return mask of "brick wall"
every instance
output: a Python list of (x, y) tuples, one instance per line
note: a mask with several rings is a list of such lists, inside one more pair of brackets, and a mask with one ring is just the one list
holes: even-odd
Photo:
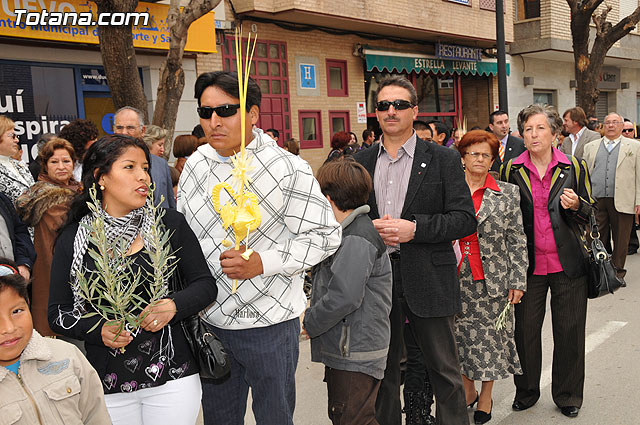
[[(389, 25), (399, 26), (398, 30), (401, 31), (402, 27), (442, 34), (449, 34), (474, 38), (495, 39), (495, 12), (480, 9), (480, 1), (471, 1), (471, 7), (443, 0), (425, 0), (417, 2), (413, 0), (396, 0), (391, 3), (381, 0), (352, 0), (339, 2), (322, 0), (234, 0), (235, 9), (239, 13), (263, 12), (267, 13), (300, 12), (317, 14), (322, 19), (350, 19), (388, 26)], [(505, 14), (505, 34), (507, 42), (511, 42), (513, 38), (513, 2), (507, 0)]]
[[(333, 35), (318, 31), (303, 32), (287, 31), (272, 24), (256, 23), (259, 39), (286, 42), (288, 59), (288, 69), (292, 136), (300, 141), (298, 110), (320, 110), (323, 136), (323, 147), (315, 149), (301, 149), (301, 155), (316, 170), (321, 166), (330, 151), (330, 133), (329, 110), (349, 110), (351, 131), (356, 134), (360, 143), (362, 131), (366, 128), (366, 124), (357, 124), (356, 103), (365, 101), (364, 80), (365, 65), (363, 59), (352, 54), (356, 43), (368, 44), (373, 47), (408, 52), (425, 52), (425, 45), (399, 44), (384, 40), (368, 40), (352, 35)], [(477, 114), (472, 125), (486, 126), (490, 98), (488, 78), (482, 77), (473, 82), (463, 83), (463, 103), (469, 95), (469, 99), (465, 104), (465, 114)], [(317, 82), (321, 96), (297, 96), (298, 71), (295, 64), (295, 56), (310, 56), (318, 58)], [(348, 97), (327, 97), (326, 59), (335, 59), (347, 61)], [(466, 87), (472, 88), (472, 93), (467, 94)], [(479, 109), (473, 105), (476, 101)]]

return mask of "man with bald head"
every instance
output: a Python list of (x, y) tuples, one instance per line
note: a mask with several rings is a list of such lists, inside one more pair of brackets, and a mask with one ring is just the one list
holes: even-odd
[(587, 163), (591, 176), (593, 198), (597, 199), (597, 209), (596, 218), (602, 241), (613, 239), (613, 248), (612, 259), (614, 264), (618, 269), (618, 275), (623, 278), (626, 273), (624, 267), (628, 249), (629, 240), (634, 219), (637, 221), (640, 210), (640, 142), (622, 135), (624, 124), (623, 118), (618, 113), (610, 113), (604, 120), (604, 138), (588, 143), (584, 148), (584, 158)]
[[(176, 208), (176, 200), (173, 192), (173, 188), (170, 171), (166, 160), (150, 153), (151, 164), (150, 171), (151, 179), (155, 186), (154, 197), (155, 204), (159, 205), (166, 208)], [(130, 106), (125, 106), (117, 110), (114, 115), (114, 133), (127, 135), (135, 138), (142, 139), (146, 130), (143, 113), (139, 110)], [(160, 202), (162, 196), (163, 201)]]

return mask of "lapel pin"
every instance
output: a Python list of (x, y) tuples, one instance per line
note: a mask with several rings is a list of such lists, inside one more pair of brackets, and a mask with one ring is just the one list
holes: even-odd
[(426, 167), (426, 164), (425, 163), (421, 163), (421, 167), (424, 168)]
[(561, 178), (565, 177), (564, 176), (564, 174), (562, 173), (558, 176)]

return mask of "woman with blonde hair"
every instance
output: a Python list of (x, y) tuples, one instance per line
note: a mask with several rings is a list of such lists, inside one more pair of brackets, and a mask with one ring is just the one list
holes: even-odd
[(147, 144), (150, 153), (159, 157), (164, 157), (165, 149), (165, 142), (167, 131), (159, 126), (153, 125), (148, 125), (146, 129), (145, 133), (143, 137), (143, 141)]
[(0, 192), (4, 193), (13, 202), (24, 192), (35, 183), (28, 168), (24, 163), (13, 158), (14, 155), (20, 150), (18, 136), (15, 132), (15, 125), (14, 121), (4, 115), (0, 115)]

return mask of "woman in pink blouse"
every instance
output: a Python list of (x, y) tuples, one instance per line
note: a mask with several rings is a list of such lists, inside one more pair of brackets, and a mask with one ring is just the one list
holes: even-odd
[(501, 179), (519, 185), (521, 198), (520, 204), (527, 241), (529, 264), (527, 276), (527, 292), (515, 309), (515, 339), (523, 374), (515, 377), (516, 393), (512, 408), (517, 411), (525, 410), (534, 405), (540, 397), (540, 379), (542, 358), (541, 329), (545, 314), (547, 294), (550, 288), (554, 347), (552, 371), (552, 398), (565, 416), (574, 417), (578, 415), (583, 400), (587, 291), (586, 270), (581, 251), (581, 244), (576, 235), (580, 232), (580, 227), (588, 222), (593, 203), (586, 163), (573, 157), (569, 157), (552, 146), (562, 127), (562, 121), (555, 109), (547, 106), (531, 105), (521, 111), (518, 117), (518, 129), (523, 136), (527, 151), (501, 168)]

